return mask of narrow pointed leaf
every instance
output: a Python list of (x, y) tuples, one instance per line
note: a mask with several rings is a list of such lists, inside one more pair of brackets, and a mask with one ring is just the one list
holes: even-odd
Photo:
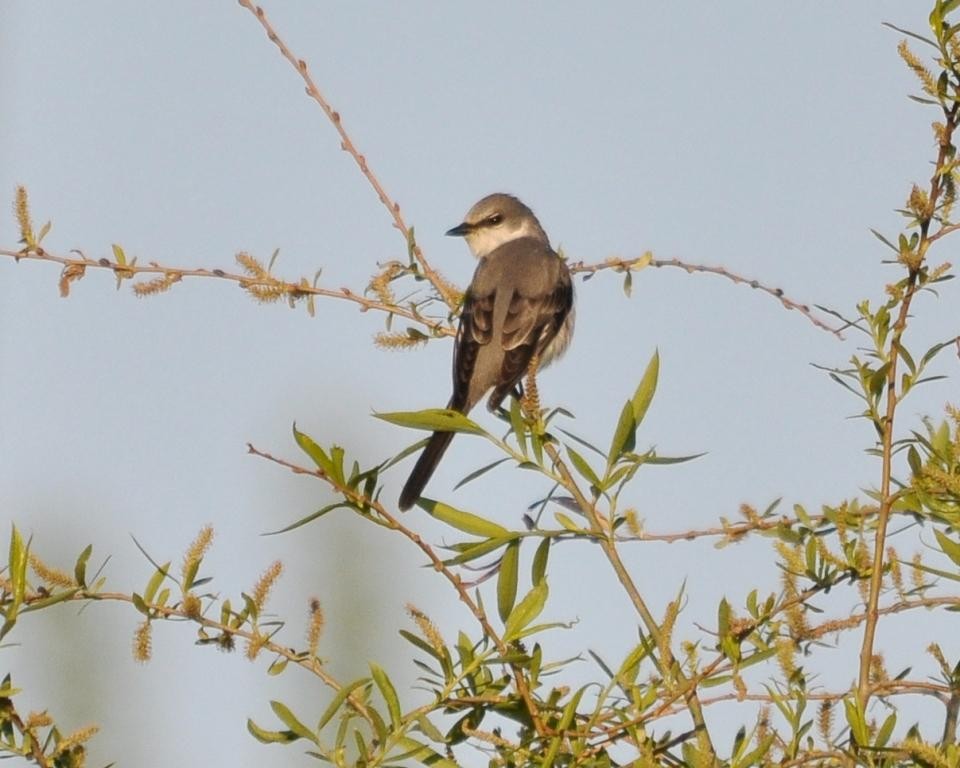
[(578, 473), (594, 487), (598, 488), (602, 487), (601, 481), (595, 472), (581, 455), (567, 445), (567, 453)]
[(454, 491), (462, 487), (483, 475), (501, 464), (509, 460), (509, 457), (504, 457), (482, 467), (472, 472), (462, 479), (454, 486)]
[(317, 466), (321, 470), (326, 474), (332, 476), (334, 468), (331, 459), (327, 454), (312, 438), (298, 430), (295, 423), (293, 429), (294, 437), (297, 444)]
[(508, 642), (517, 639), (525, 627), (537, 618), (544, 608), (548, 594), (548, 589), (546, 581), (541, 581), (524, 597), (511, 613), (505, 623), (504, 640)]
[(487, 434), (481, 427), (461, 413), (448, 409), (427, 409), (422, 411), (377, 413), (373, 414), (378, 418), (398, 426), (435, 431), (455, 432), (482, 435)]
[(392, 726), (397, 729), (401, 722), (401, 710), (399, 700), (395, 688), (384, 670), (378, 665), (371, 662), (370, 668), (373, 679), (386, 703), (390, 717)]
[(635, 419), (633, 401), (626, 402), (622, 410), (609, 450), (607, 460), (608, 471), (624, 452), (633, 451), (635, 446), (635, 435), (637, 423)]
[(278, 718), (295, 734), (300, 737), (317, 743), (316, 737), (305, 724), (298, 720), (291, 710), (281, 702), (274, 700), (270, 702), (271, 708)]
[(262, 743), (291, 743), (301, 738), (291, 731), (273, 731), (262, 728), (255, 723), (252, 719), (247, 719), (247, 729), (256, 739)]
[(495, 523), (478, 516), (454, 508), (441, 502), (422, 498), (416, 503), (433, 517), (461, 531), (469, 534), (491, 538), (505, 538), (510, 536), (510, 531)]
[(639, 427), (643, 420), (655, 393), (659, 372), (659, 352), (655, 351), (635, 392), (632, 401), (635, 425)]
[(549, 538), (544, 538), (539, 545), (534, 556), (531, 571), (531, 583), (535, 585), (540, 583), (545, 578), (551, 542)]
[(315, 520), (333, 510), (341, 507), (346, 508), (350, 506), (342, 502), (337, 502), (326, 506), (280, 529), (261, 534), (267, 536), (281, 534), (291, 531)]
[(497, 603), (499, 616), (504, 623), (509, 616), (515, 604), (518, 583), (519, 555), (520, 540), (513, 540), (506, 548), (500, 566), (497, 587)]
[(318, 732), (323, 729), (353, 692), (358, 688), (369, 683), (369, 678), (361, 678), (341, 688), (337, 693), (321, 717), (317, 727)]

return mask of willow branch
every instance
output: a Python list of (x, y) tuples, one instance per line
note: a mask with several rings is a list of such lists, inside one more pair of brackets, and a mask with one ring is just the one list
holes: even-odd
[(253, 14), (265, 31), (269, 40), (276, 45), (282, 55), (295, 69), (306, 85), (306, 92), (321, 108), (341, 138), (341, 149), (352, 157), (360, 170), (392, 217), (395, 228), (401, 233), (407, 246), (421, 267), (425, 276), (450, 308), (455, 309), (459, 300), (455, 290), (432, 268), (414, 239), (412, 231), (406, 224), (398, 204), (388, 195), (380, 181), (368, 166), (365, 156), (360, 153), (344, 126), (340, 114), (335, 110), (319, 89), (310, 73), (307, 62), (297, 57), (278, 34), (262, 8), (249, 0), (239, 0), (239, 4)]
[[(428, 543), (417, 533), (403, 524), (378, 501), (367, 497), (338, 482), (319, 469), (310, 469), (272, 455), (248, 443), (248, 452), (285, 468), (296, 474), (308, 475), (321, 479), (338, 493), (357, 505), (374, 511), (387, 527), (397, 531), (418, 548), (428, 559), (435, 570), (443, 575), (456, 591), (460, 600), (469, 610), (480, 626), (485, 636), (489, 638), (504, 657), (512, 650), (490, 623), (484, 610), (472, 597), (459, 575), (451, 571)], [(510, 663), (515, 685), (530, 715), (535, 728), (541, 736), (547, 735), (547, 729), (543, 722), (537, 705), (532, 696), (523, 668), (515, 663)]]
[(660, 658), (665, 679), (673, 678), (675, 684), (681, 691), (691, 715), (701, 749), (709, 755), (712, 760), (716, 760), (716, 752), (708, 731), (695, 684), (691, 685), (673, 655), (656, 620), (652, 614), (620, 557), (611, 527), (604, 525), (594, 505), (584, 495), (563, 461), (555, 445), (547, 441), (544, 446), (557, 472), (561, 476), (565, 488), (570, 491), (581, 510), (589, 521), (594, 532), (605, 532), (598, 540), (604, 553), (647, 630), (665, 658)]
[(456, 332), (446, 321), (425, 316), (410, 306), (384, 302), (356, 292), (348, 288), (331, 289), (310, 284), (305, 278), (292, 282), (271, 276), (263, 277), (254, 277), (217, 268), (211, 269), (167, 266), (152, 262), (147, 265), (123, 264), (105, 257), (96, 259), (86, 257), (79, 253), (75, 256), (60, 256), (40, 247), (29, 250), (15, 251), (0, 248), (0, 255), (20, 261), (39, 261), (60, 264), (64, 271), (72, 270), (76, 278), (88, 269), (109, 271), (122, 280), (137, 276), (151, 275), (166, 278), (170, 284), (187, 279), (214, 279), (235, 283), (262, 302), (258, 291), (275, 291), (281, 299), (285, 297), (292, 301), (312, 296), (342, 300), (358, 305), (361, 311), (376, 310), (421, 324), (437, 336), (453, 336)]
[(932, 212), (920, 221), (920, 238), (916, 252), (916, 259), (907, 264), (909, 273), (890, 341), (886, 389), (886, 403), (881, 425), (881, 451), (882, 457), (879, 513), (875, 535), (872, 568), (863, 637), (860, 654), (857, 693), (861, 711), (866, 711), (870, 696), (870, 675), (876, 631), (879, 616), (878, 605), (882, 583), (887, 527), (896, 496), (892, 489), (892, 476), (894, 433), (894, 420), (899, 399), (898, 382), (898, 365), (901, 357), (902, 339), (906, 329), (913, 298), (916, 294), (923, 262), (930, 244), (929, 233), (932, 215), (942, 191), (943, 177), (941, 172), (953, 152), (952, 137), (960, 110), (960, 100), (949, 109), (944, 109), (946, 121), (942, 132), (936, 165), (930, 181), (928, 210)]
[(648, 267), (660, 268), (669, 267), (678, 268), (690, 273), (700, 273), (716, 275), (731, 281), (736, 284), (745, 285), (774, 297), (787, 309), (797, 311), (809, 320), (816, 327), (842, 339), (842, 328), (835, 328), (817, 317), (809, 305), (789, 298), (782, 289), (766, 285), (758, 280), (742, 276), (723, 267), (691, 263), (675, 259), (662, 260), (652, 258), (648, 254), (637, 258), (628, 260), (613, 258), (598, 263), (588, 264), (582, 261), (568, 264), (571, 272), (590, 275), (607, 270), (618, 272), (629, 272)]

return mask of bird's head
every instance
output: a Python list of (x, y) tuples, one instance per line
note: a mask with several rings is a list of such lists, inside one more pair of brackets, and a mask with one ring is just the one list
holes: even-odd
[(483, 198), (470, 209), (462, 223), (446, 232), (447, 235), (464, 237), (470, 249), (477, 258), (482, 258), (506, 242), (525, 237), (533, 238), (548, 244), (548, 239), (537, 219), (529, 207), (512, 195), (497, 193)]

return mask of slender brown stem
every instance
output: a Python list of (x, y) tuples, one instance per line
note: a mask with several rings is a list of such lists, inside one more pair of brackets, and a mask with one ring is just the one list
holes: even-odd
[(809, 305), (789, 298), (782, 289), (769, 286), (758, 280), (745, 277), (720, 266), (698, 264), (675, 259), (653, 259), (648, 254), (634, 259), (623, 259), (611, 258), (599, 263), (587, 264), (582, 261), (569, 264), (570, 272), (577, 273), (593, 274), (603, 271), (627, 272), (647, 267), (662, 268), (678, 268), (690, 273), (710, 274), (722, 277), (736, 284), (745, 285), (765, 293), (775, 298), (788, 310), (796, 310), (817, 327), (832, 334), (838, 338), (843, 339), (842, 329), (833, 327), (816, 317)]
[(358, 305), (362, 311), (377, 310), (408, 319), (429, 328), (435, 335), (455, 335), (454, 329), (447, 322), (427, 317), (400, 304), (388, 304), (353, 291), (345, 287), (333, 289), (311, 285), (303, 279), (293, 282), (272, 277), (260, 278), (219, 269), (190, 268), (160, 265), (153, 263), (146, 265), (121, 264), (106, 258), (94, 259), (81, 256), (60, 256), (41, 248), (28, 251), (15, 251), (0, 249), (0, 255), (23, 261), (44, 261), (58, 264), (67, 269), (101, 269), (127, 278), (136, 275), (146, 275), (171, 276), (176, 281), (187, 278), (215, 279), (236, 283), (245, 289), (278, 289), (283, 295), (295, 298), (306, 296), (316, 296), (347, 301)]
[(343, 124), (340, 114), (332, 107), (313, 80), (306, 61), (296, 57), (276, 31), (262, 8), (249, 0), (239, 0), (239, 4), (254, 15), (266, 33), (269, 40), (275, 44), (283, 56), (295, 69), (306, 85), (306, 92), (321, 108), (341, 138), (341, 149), (349, 154), (374, 190), (378, 198), (391, 215), (395, 226), (419, 263), (424, 275), (451, 309), (456, 307), (458, 299), (455, 291), (430, 265), (417, 244), (413, 241), (412, 232), (405, 222), (399, 206), (387, 193), (379, 180), (368, 165), (365, 156), (359, 152)]
[(566, 488), (573, 496), (578, 506), (590, 522), (592, 530), (605, 534), (598, 539), (602, 549), (615, 573), (648, 632), (661, 652), (660, 666), (665, 680), (671, 680), (681, 691), (692, 718), (700, 748), (712, 761), (716, 762), (716, 752), (707, 729), (702, 708), (695, 685), (691, 685), (664, 638), (659, 625), (648, 607), (619, 555), (614, 535), (609, 525), (603, 525), (595, 505), (587, 499), (563, 461), (555, 445), (547, 443), (545, 448)]
[(888, 356), (889, 366), (886, 379), (886, 404), (881, 426), (881, 470), (880, 503), (874, 541), (874, 549), (862, 644), (860, 653), (857, 695), (861, 710), (865, 712), (870, 698), (870, 672), (879, 614), (878, 605), (882, 585), (887, 529), (896, 494), (892, 492), (893, 471), (894, 420), (900, 396), (898, 390), (898, 366), (901, 355), (902, 343), (926, 252), (930, 244), (929, 228), (942, 190), (942, 169), (952, 153), (952, 136), (956, 126), (960, 101), (949, 109), (945, 110), (946, 124), (941, 135), (938, 157), (930, 184), (928, 209), (931, 213), (920, 222), (920, 238), (915, 254), (915, 260), (908, 264), (908, 276), (896, 320), (893, 326)]
[[(312, 475), (322, 480), (348, 499), (364, 508), (372, 509), (389, 528), (397, 531), (417, 547), (429, 560), (434, 569), (445, 577), (455, 589), (461, 602), (465, 605), (477, 621), (486, 637), (491, 640), (503, 656), (507, 656), (511, 650), (490, 623), (484, 610), (477, 601), (472, 598), (468, 589), (460, 577), (448, 568), (430, 545), (425, 542), (420, 535), (403, 524), (378, 501), (371, 499), (336, 481), (321, 471), (308, 469), (255, 448), (252, 444), (248, 444), (248, 452), (284, 467), (297, 474)], [(513, 675), (514, 683), (527, 709), (537, 733), (542, 736), (549, 735), (549, 731), (543, 721), (538, 706), (531, 693), (525, 672), (520, 664), (509, 664)]]
[(29, 758), (41, 768), (48, 768), (51, 764), (44, 753), (41, 741), (34, 729), (26, 725), (17, 711), (13, 709), (11, 703), (11, 709), (4, 713), (16, 730), (20, 732), (21, 736), (25, 739), (29, 739), (30, 745), (30, 750), (29, 755), (23, 755)]

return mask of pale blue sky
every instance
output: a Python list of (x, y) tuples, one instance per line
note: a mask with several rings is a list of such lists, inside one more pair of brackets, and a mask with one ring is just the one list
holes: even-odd
[[(436, 267), (463, 286), (474, 268), (463, 242), (442, 237), (476, 199), (492, 191), (514, 192), (534, 208), (554, 242), (574, 261), (642, 254), (720, 265), (846, 312), (896, 276), (869, 227), (895, 233), (910, 183), (929, 174), (931, 112), (906, 100), (915, 85), (895, 53), (899, 36), (880, 22), (920, 28), (928, 11), (898, 2), (782, 3), (758, 1), (706, 4), (266, 2), (265, 10), (331, 101)], [(66, 566), (90, 542), (115, 589), (141, 589), (151, 572), (128, 534), (161, 560), (175, 559), (205, 522), (219, 534), (205, 570), (222, 593), (236, 596), (276, 557), (288, 567), (271, 606), (289, 620), (289, 643), (301, 642), (308, 596), (319, 596), (329, 615), (322, 651), (338, 676), (362, 675), (367, 659), (378, 659), (408, 682), (415, 672), (402, 656), (391, 660), (406, 601), (417, 602), (452, 636), (469, 620), (411, 547), (340, 513), (287, 537), (258, 537), (325, 504), (325, 489), (246, 455), (245, 443), (293, 458), (290, 423), (370, 464), (403, 448), (414, 436), (370, 418), (370, 412), (441, 406), (449, 396), (449, 341), (411, 353), (381, 352), (370, 343), (383, 318), (330, 300), (316, 314), (256, 304), (226, 282), (186, 282), (160, 298), (138, 299), (107, 275), (90, 273), (61, 300), (54, 266), (0, 260), (0, 530), (14, 519), (46, 559)], [(378, 262), (405, 257), (404, 243), (321, 112), (249, 13), (234, 3), (8, 2), (0, 7), (0, 196), (11, 204), (16, 183), (28, 185), (37, 222), (53, 219), (48, 249), (107, 256), (114, 241), (142, 263), (230, 268), (240, 248), (266, 258), (279, 247), (278, 273), (293, 278), (323, 268), (323, 285), (362, 289)], [(756, 291), (674, 269), (636, 274), (631, 300), (609, 274), (578, 287), (578, 329), (568, 357), (541, 378), (543, 398), (576, 412), (578, 432), (603, 444), (655, 347), (662, 353), (661, 386), (639, 439), (667, 453), (709, 452), (696, 463), (641, 472), (632, 500), (652, 531), (710, 526), (745, 503), (836, 503), (877, 482), (878, 466), (861, 451), (873, 438), (866, 422), (846, 419), (858, 405), (808, 363), (842, 365), (854, 350)], [(157, 626), (152, 664), (136, 665), (128, 649), (137, 614), (114, 604), (28, 617), (12, 636), (22, 647), (0, 651), (32, 709), (48, 707), (68, 727), (99, 721), (91, 765), (305, 765), (301, 748), (263, 748), (244, 733), (246, 716), (272, 726), (268, 699), (283, 698), (310, 723), (321, 713), (327, 694), (295, 672), (268, 679), (264, 665), (194, 647), (190, 627)], [(731, 551), (690, 544), (635, 546), (625, 556), (658, 614), (687, 579), (688, 621), (712, 624), (720, 595), (739, 605), (751, 585), (777, 588), (766, 542)], [(615, 659), (634, 643), (633, 617), (595, 551), (570, 546), (554, 552), (551, 618), (581, 620), (575, 631), (554, 638), (557, 657), (589, 647)], [(514, 526), (544, 485), (504, 469), (453, 494), (452, 485), (491, 453), (461, 436), (430, 485), (430, 492)], [(916, 307), (927, 344), (957, 331), (944, 306), (926, 298)], [(939, 414), (951, 390), (941, 385), (907, 403), (905, 415)], [(843, 687), (854, 675), (849, 654), (837, 652), (828, 687)], [(892, 670), (925, 645), (923, 637), (899, 650), (881, 629)], [(0, 215), (0, 248), (16, 245), (14, 218)], [(389, 475), (386, 499), (396, 499), (408, 462)], [(956, 373), (956, 360), (944, 358), (937, 372)]]

